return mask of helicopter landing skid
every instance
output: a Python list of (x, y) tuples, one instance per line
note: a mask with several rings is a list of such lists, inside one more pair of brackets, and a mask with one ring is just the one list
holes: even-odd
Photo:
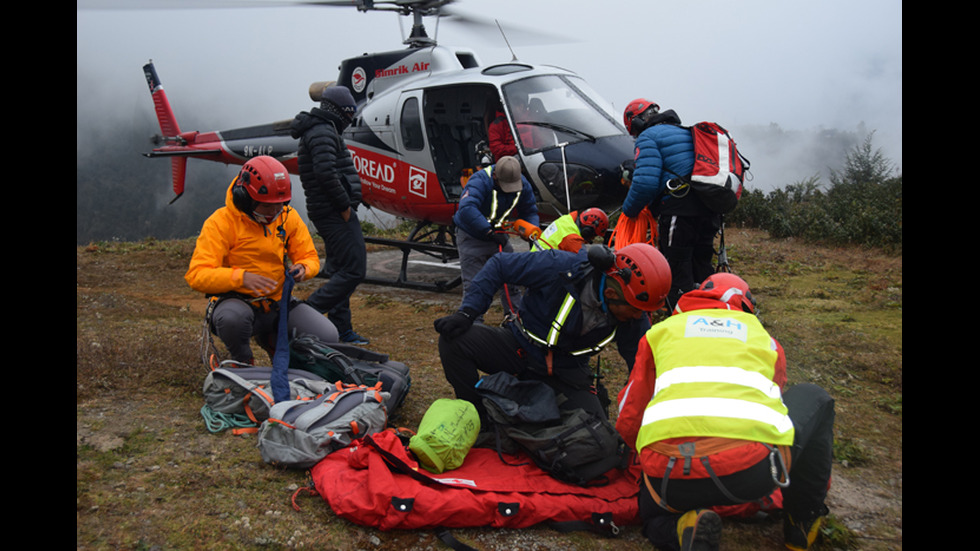
[(456, 279), (430, 282), (409, 280), (407, 273), (408, 269), (409, 255), (413, 252), (420, 252), (440, 259), (444, 263), (459, 257), (455, 247), (448, 244), (423, 242), (408, 240), (407, 241), (374, 237), (364, 236), (365, 242), (384, 246), (399, 248), (401, 252), (401, 262), (398, 276), (394, 279), (385, 279), (369, 276), (365, 278), (364, 282), (374, 284), (421, 290), (444, 292), (461, 285), (461, 277), (457, 275)]

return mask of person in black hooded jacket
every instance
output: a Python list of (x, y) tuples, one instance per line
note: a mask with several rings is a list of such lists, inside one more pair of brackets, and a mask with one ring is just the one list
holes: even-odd
[(326, 256), (324, 270), (330, 280), (312, 293), (306, 302), (321, 313), (326, 313), (338, 330), (342, 341), (353, 344), (367, 344), (368, 340), (353, 332), (350, 297), (366, 276), (366, 254), (365, 243), (356, 210), (361, 201), (361, 184), (350, 153), (341, 134), (352, 121), (357, 107), (350, 90), (342, 86), (330, 86), (323, 90), (320, 107), (299, 113), (291, 124), (291, 136), (299, 139), (298, 150), (299, 175), (305, 193), (308, 217), (324, 241)]

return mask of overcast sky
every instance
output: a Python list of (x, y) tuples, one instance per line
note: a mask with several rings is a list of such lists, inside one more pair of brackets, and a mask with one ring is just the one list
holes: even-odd
[[(898, 167), (902, 167), (902, 3), (894, 0), (598, 0), (459, 0), (453, 8), (500, 23), (506, 31), (515, 27), (534, 28), (575, 41), (531, 46), (515, 31), (511, 43), (521, 60), (558, 65), (578, 72), (619, 111), (635, 97), (646, 97), (678, 112), (685, 123), (711, 119), (730, 127), (776, 124), (786, 130), (836, 129), (853, 132), (860, 125), (875, 133), (874, 142)], [(183, 130), (222, 130), (285, 119), (312, 105), (307, 92), (310, 82), (335, 79), (340, 60), (367, 52), (399, 49), (410, 21), (387, 12), (362, 13), (353, 8), (253, 7), (233, 9), (77, 10), (78, 144), (81, 153), (93, 124), (93, 118), (144, 125), (153, 108), (140, 67), (152, 58)], [(437, 33), (440, 44), (472, 47), (484, 64), (506, 61), (512, 57), (498, 34), (482, 38), (448, 20), (427, 22), (430, 36)], [(78, 0), (80, 6), (92, 6), (97, 0)], [(156, 126), (144, 129), (147, 136), (158, 131)], [(755, 171), (760, 162), (750, 155)]]

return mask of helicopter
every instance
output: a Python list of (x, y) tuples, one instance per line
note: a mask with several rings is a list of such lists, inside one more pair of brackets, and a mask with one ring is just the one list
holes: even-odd
[[(487, 130), (497, 111), (505, 112), (525, 175), (532, 184), (542, 224), (574, 210), (597, 206), (608, 212), (620, 208), (627, 191), (621, 182), (622, 166), (633, 158), (633, 140), (612, 108), (582, 78), (570, 70), (518, 61), (516, 54), (509, 62), (483, 65), (473, 49), (443, 46), (427, 34), (422, 17), (444, 15), (451, 0), (348, 0), (316, 4), (355, 7), (360, 11), (393, 11), (412, 18), (411, 34), (403, 41), (407, 48), (358, 56), (342, 60), (336, 80), (315, 82), (308, 87), (311, 100), (318, 103), (325, 86), (346, 86), (359, 105), (354, 119), (343, 135), (360, 177), (364, 205), (416, 223), (405, 241), (364, 236), (370, 242), (402, 249), (401, 271), (395, 281), (375, 282), (407, 287), (444, 290), (460, 282), (413, 283), (407, 276), (408, 255), (414, 250), (439, 258), (443, 263), (456, 258), (453, 219), (468, 176), (494, 162), (489, 150)], [(297, 140), (290, 136), (290, 119), (262, 125), (217, 132), (181, 131), (151, 59), (143, 68), (162, 134), (146, 157), (171, 159), (175, 202), (184, 191), (187, 160), (191, 158), (240, 165), (256, 155), (269, 155), (281, 161), (291, 173), (297, 174)]]

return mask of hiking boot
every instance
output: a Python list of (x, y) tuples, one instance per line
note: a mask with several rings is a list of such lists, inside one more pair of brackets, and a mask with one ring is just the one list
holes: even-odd
[(786, 548), (795, 551), (807, 551), (817, 538), (825, 516), (830, 512), (825, 505), (822, 509), (805, 519), (798, 520), (786, 512), (783, 523), (784, 541)]
[(356, 345), (365, 345), (369, 344), (369, 340), (363, 337), (356, 333), (351, 329), (340, 335), (340, 341), (344, 343)]
[(677, 522), (677, 531), (681, 551), (718, 551), (720, 542), (722, 525), (721, 517), (712, 510), (703, 509), (685, 512)]

